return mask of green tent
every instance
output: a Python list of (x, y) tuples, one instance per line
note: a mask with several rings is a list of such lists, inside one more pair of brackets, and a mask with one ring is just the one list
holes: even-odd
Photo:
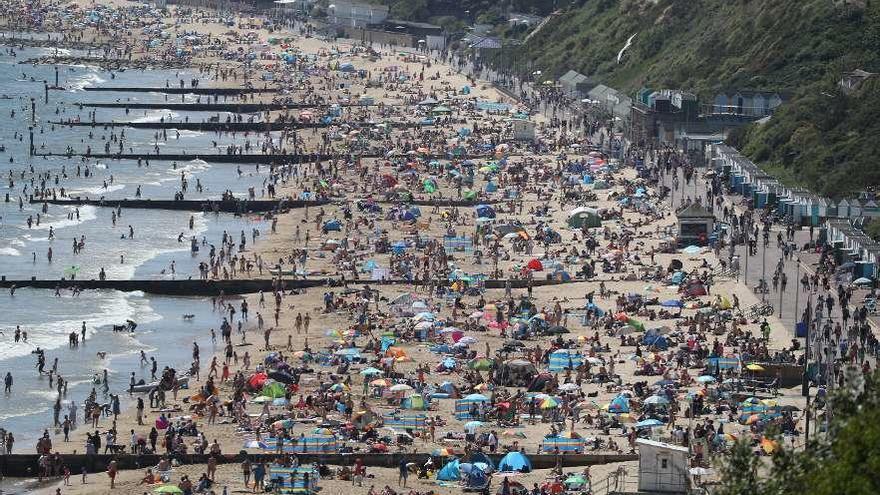
[(471, 369), (484, 371), (492, 369), (493, 364), (493, 360), (489, 358), (478, 358), (472, 360), (468, 363), (468, 367)]
[(631, 326), (640, 332), (645, 332), (645, 328), (643, 323), (640, 321), (633, 318), (629, 318), (626, 323)]
[(476, 198), (476, 192), (468, 189), (469, 190), (465, 190), (463, 194), (463, 198), (466, 200), (472, 200)]
[(580, 212), (569, 217), (567, 221), (568, 226), (571, 228), (579, 229), (583, 227), (591, 228), (593, 227), (601, 227), (601, 220), (598, 215), (590, 212)]
[(275, 382), (267, 382), (264, 386), (261, 392), (261, 395), (269, 397), (276, 398), (284, 397), (286, 392), (285, 387), (281, 383)]

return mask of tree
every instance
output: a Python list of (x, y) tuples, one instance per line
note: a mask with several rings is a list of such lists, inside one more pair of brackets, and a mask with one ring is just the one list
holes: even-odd
[(880, 493), (880, 479), (876, 474), (880, 469), (880, 423), (876, 419), (880, 413), (880, 378), (876, 373), (865, 380), (854, 372), (848, 377), (847, 385), (831, 399), (834, 415), (830, 421), (827, 435), (811, 440), (808, 451), (781, 449), (767, 462), (752, 453), (748, 444), (741, 442), (736, 445), (728, 458), (724, 460), (719, 468), (721, 475), (720, 485), (714, 493), (721, 495), (872, 495)]

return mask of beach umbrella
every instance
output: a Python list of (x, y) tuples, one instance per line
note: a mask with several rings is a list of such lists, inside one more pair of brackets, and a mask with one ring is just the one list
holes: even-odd
[(480, 427), (484, 424), (482, 421), (478, 421), (474, 420), (475, 421), (470, 421), (464, 425), (464, 429), (467, 431), (473, 432), (475, 430)]
[(360, 371), (360, 375), (364, 376), (368, 376), (381, 375), (384, 373), (383, 371), (372, 367), (369, 367), (365, 369)]
[(379, 378), (381, 379), (377, 379), (370, 382), (370, 385), (376, 387), (390, 387), (392, 384), (391, 380), (387, 378)]
[(662, 405), (669, 404), (669, 400), (661, 396), (655, 395), (647, 398), (644, 402), (644, 404)]
[(289, 402), (286, 398), (282, 397), (278, 398), (276, 398), (272, 401), (272, 405), (275, 406), (285, 406), (289, 404)]
[(253, 440), (246, 442), (243, 446), (243, 448), (262, 449), (267, 449), (268, 445), (263, 442)]
[(155, 488), (152, 493), (163, 494), (183, 494), (183, 490), (177, 486), (172, 484), (168, 484)]
[(576, 384), (572, 383), (565, 383), (559, 386), (559, 390), (564, 391), (572, 391), (579, 390), (579, 388)]
[(711, 383), (716, 381), (716, 377), (709, 375), (702, 375), (698, 377), (695, 380), (701, 383)]
[(274, 398), (262, 395), (251, 400), (252, 403), (260, 403), (271, 402)]
[(664, 425), (664, 423), (656, 419), (648, 419), (639, 422), (634, 425), (638, 428), (651, 428)]
[(751, 371), (764, 371), (765, 369), (761, 366), (755, 363), (751, 363), (746, 366), (746, 370), (747, 369)]
[(350, 388), (346, 385), (342, 383), (335, 383), (329, 387), (329, 390), (335, 392), (345, 392), (350, 390)]
[(692, 255), (699, 254), (702, 250), (702, 248), (698, 246), (693, 245), (689, 245), (681, 250), (682, 253)]
[(391, 386), (389, 390), (393, 392), (406, 392), (414, 390), (412, 387), (406, 384), (396, 384), (392, 386)]
[(552, 409), (558, 407), (559, 403), (555, 399), (551, 397), (547, 397), (541, 402), (540, 407), (542, 409)]
[(865, 277), (861, 277), (854, 280), (853, 280), (852, 284), (855, 285), (867, 285), (872, 283), (871, 280)]
[(454, 449), (447, 447), (435, 449), (430, 454), (435, 457), (453, 456), (458, 455)]

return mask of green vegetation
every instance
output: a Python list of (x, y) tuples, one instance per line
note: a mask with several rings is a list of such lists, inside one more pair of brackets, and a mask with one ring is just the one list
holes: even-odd
[[(785, 182), (804, 186), (824, 195), (839, 196), (880, 184), (880, 168), (872, 163), (880, 145), (873, 136), (880, 126), (874, 117), (880, 109), (876, 82), (872, 81), (853, 94), (843, 95), (836, 86), (843, 72), (858, 69), (880, 73), (880, 0), (555, 0), (376, 0), (391, 7), (391, 17), (441, 24), (452, 32), (463, 33), (465, 24), (476, 22), (498, 25), (494, 33), (506, 38), (525, 39), (525, 30), (506, 27), (504, 12), (524, 12), (542, 15), (557, 13), (520, 48), (506, 47), (503, 55), (484, 53), (484, 61), (504, 65), (523, 76), (542, 70), (541, 78), (554, 80), (571, 68), (633, 96), (641, 87), (684, 89), (695, 93), (705, 101), (721, 91), (749, 90), (781, 92), (788, 101), (768, 123), (737, 133), (729, 141)], [(634, 33), (633, 43), (618, 64), (616, 55)]]
[(874, 474), (880, 466), (880, 424), (876, 419), (880, 411), (880, 384), (876, 375), (867, 379), (864, 393), (848, 390), (836, 397), (833, 403), (834, 415), (829, 426), (830, 438), (824, 437), (818, 441), (812, 441), (808, 451), (794, 451), (783, 448), (767, 462), (752, 454), (751, 447), (740, 442), (720, 467), (721, 485), (711, 493), (718, 495), (864, 495), (880, 493), (880, 479)]
[[(775, 0), (582, 0), (548, 24), (525, 45), (525, 65), (515, 69), (522, 74), (540, 69), (551, 80), (572, 68), (596, 80), (632, 94), (642, 87), (685, 89), (707, 100), (719, 91), (736, 90), (776, 91), (788, 96), (788, 101), (765, 126), (754, 125), (730, 140), (757, 162), (786, 182), (802, 185), (825, 195), (839, 196), (880, 183), (880, 170), (873, 163), (880, 145), (871, 137), (880, 126), (874, 117), (880, 108), (876, 82), (871, 81), (852, 95), (843, 95), (836, 87), (842, 73), (857, 68), (880, 73), (880, 1)], [(618, 65), (617, 54), (634, 33), (633, 42)]]

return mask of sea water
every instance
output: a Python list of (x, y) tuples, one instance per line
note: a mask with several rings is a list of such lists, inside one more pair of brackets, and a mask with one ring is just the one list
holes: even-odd
[[(197, 264), (206, 260), (210, 243), (218, 247), (223, 231), (238, 241), (243, 231), (250, 247), (253, 229), (264, 233), (268, 226), (258, 218), (175, 211), (123, 209), (114, 227), (111, 208), (89, 206), (69, 207), (50, 204), (45, 214), (41, 204), (28, 204), (31, 172), (52, 172), (46, 187), (65, 188), (71, 195), (94, 198), (133, 198), (139, 185), (142, 198), (173, 199), (183, 173), (190, 184), (185, 199), (218, 198), (227, 190), (242, 198), (251, 187), (259, 193), (268, 175), (268, 166), (210, 163), (210, 155), (230, 144), (242, 144), (246, 137), (187, 131), (168, 131), (168, 141), (151, 129), (125, 129), (126, 145), (141, 153), (151, 153), (157, 143), (162, 152), (201, 153), (206, 159), (184, 163), (152, 161), (148, 164), (129, 160), (83, 160), (77, 157), (28, 157), (28, 126), (34, 126), (34, 143), (38, 152), (64, 152), (68, 145), (81, 153), (90, 144), (94, 153), (103, 153), (104, 140), (121, 129), (65, 126), (51, 123), (71, 119), (89, 120), (88, 112), (95, 111), (95, 121), (156, 121), (162, 119), (201, 121), (216, 114), (159, 110), (125, 110), (121, 108), (80, 108), (77, 103), (127, 101), (156, 102), (193, 102), (199, 97), (145, 93), (89, 92), (82, 89), (89, 86), (163, 86), (198, 77), (194, 71), (163, 70), (111, 72), (92, 67), (58, 66), (60, 91), (49, 91), (49, 103), (44, 103), (44, 81), (54, 84), (55, 66), (23, 65), (17, 61), (50, 53), (51, 49), (23, 48), (13, 57), (4, 52), (0, 57), (0, 139), (6, 150), (0, 154), (0, 275), (12, 279), (30, 278), (56, 279), (74, 274), (78, 279), (95, 279), (103, 267), (109, 279), (162, 279), (198, 277)], [(130, 372), (149, 381), (149, 369), (139, 366), (140, 350), (157, 358), (160, 367), (171, 366), (183, 371), (189, 367), (193, 342), (201, 344), (203, 361), (212, 349), (210, 328), (218, 329), (222, 317), (205, 298), (162, 297), (136, 292), (86, 291), (74, 297), (70, 292), (20, 288), (12, 295), (9, 290), (0, 293), (0, 376), (12, 371), (15, 382), (12, 395), (0, 395), (0, 427), (15, 432), (15, 452), (34, 452), (34, 442), (52, 422), (51, 407), (58, 394), (48, 386), (48, 376), (36, 373), (34, 349), (46, 349), (47, 370), (57, 357), (60, 375), (70, 383), (64, 405), (73, 400), (80, 406), (94, 385), (93, 377), (107, 369), (111, 392), (120, 393), (125, 402)], [(68, 335), (86, 323), (86, 342), (77, 349), (68, 348)], [(111, 328), (130, 319), (139, 323), (135, 333), (114, 333)], [(28, 333), (28, 342), (12, 342), (16, 325)], [(190, 253), (191, 236), (207, 244), (199, 253)], [(85, 237), (85, 250), (73, 255), (73, 241)], [(41, 224), (28, 227), (26, 220), (39, 214)], [(91, 174), (76, 176), (76, 166), (88, 167)], [(36, 123), (31, 120), (31, 97), (36, 104)], [(63, 169), (67, 176), (54, 185), (54, 179)], [(196, 178), (204, 189), (196, 193)], [(53, 253), (51, 263), (46, 253), (51, 246)], [(129, 238), (129, 224), (134, 230), (134, 238)]]

